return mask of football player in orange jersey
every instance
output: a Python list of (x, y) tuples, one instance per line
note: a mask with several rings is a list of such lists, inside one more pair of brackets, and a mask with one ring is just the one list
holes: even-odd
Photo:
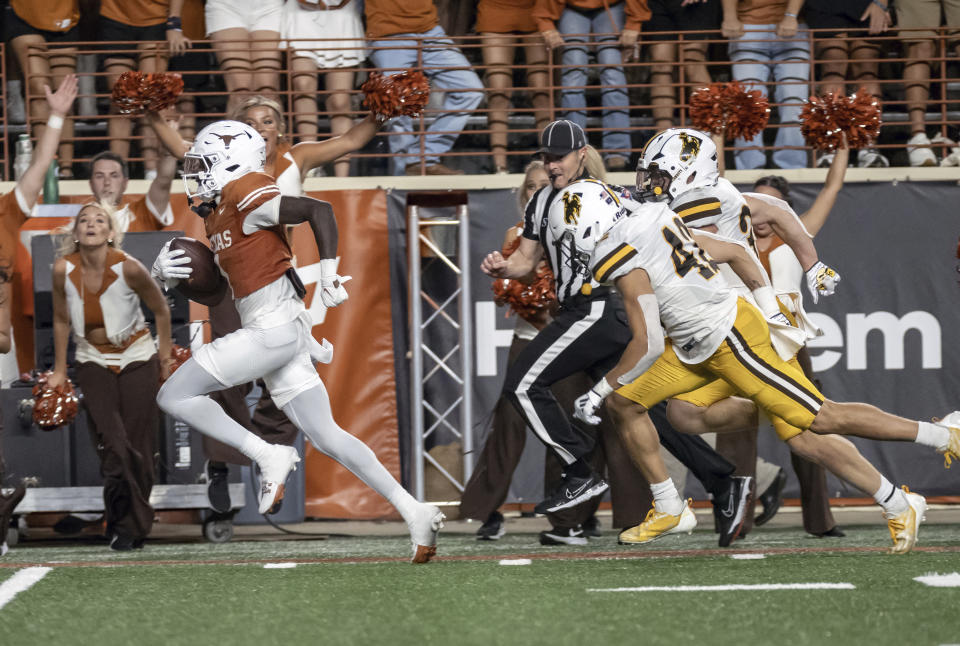
[[(252, 127), (236, 121), (219, 121), (201, 130), (185, 158), (183, 175), (187, 195), (203, 220), (219, 267), (229, 284), (243, 327), (200, 348), (165, 384), (158, 395), (158, 404), (167, 413), (207, 435), (237, 449), (261, 467), (260, 513), (266, 513), (283, 495), (284, 482), (301, 458), (294, 447), (268, 444), (229, 417), (207, 394), (262, 377), (275, 403), (320, 451), (337, 460), (395, 506), (410, 528), (414, 563), (427, 562), (435, 553), (436, 537), (445, 516), (434, 506), (416, 501), (385, 469), (368, 446), (335, 424), (327, 392), (315, 369), (314, 361), (330, 362), (333, 347), (325, 340), (322, 345), (311, 336), (312, 320), (302, 301), (305, 290), (291, 263), (292, 254), (282, 227), (307, 222), (312, 227), (321, 260), (320, 296), (328, 308), (347, 300), (342, 278), (336, 274), (337, 226), (330, 204), (307, 197), (282, 196), (273, 178), (264, 173), (265, 141)], [(169, 244), (162, 249), (154, 266), (154, 274), (169, 286), (193, 272), (180, 250), (169, 250)]]

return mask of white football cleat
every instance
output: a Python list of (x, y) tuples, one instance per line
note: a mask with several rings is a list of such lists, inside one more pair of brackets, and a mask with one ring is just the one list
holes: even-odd
[(261, 471), (261, 487), (259, 505), (259, 514), (266, 514), (284, 497), (284, 483), (290, 472), (296, 470), (296, 464), (301, 460), (296, 448), (280, 445), (271, 445), (270, 455), (265, 459), (257, 461)]
[(436, 553), (436, 545), (438, 532), (443, 526), (444, 515), (436, 506), (425, 503), (420, 503), (414, 517), (408, 524), (413, 546), (413, 556), (411, 562), (416, 564), (427, 563)]
[(934, 423), (947, 429), (949, 433), (948, 443), (944, 446), (937, 448), (937, 452), (944, 455), (944, 466), (949, 470), (952, 460), (960, 460), (960, 411), (954, 411), (943, 418), (938, 420), (934, 418)]
[(897, 515), (883, 514), (888, 521), (888, 527), (894, 544), (890, 549), (891, 554), (901, 554), (909, 552), (917, 542), (920, 523), (925, 520), (925, 513), (927, 505), (924, 497), (909, 491), (906, 486), (902, 486), (903, 491), (909, 506), (905, 512)]

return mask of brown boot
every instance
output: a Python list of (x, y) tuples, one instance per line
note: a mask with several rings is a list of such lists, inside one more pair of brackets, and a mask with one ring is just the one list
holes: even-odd
[(0, 492), (0, 552), (5, 552), (7, 547), (6, 542), (7, 533), (14, 510), (23, 498), (25, 494), (25, 489), (22, 485), (14, 488), (13, 492), (9, 495), (4, 495)]

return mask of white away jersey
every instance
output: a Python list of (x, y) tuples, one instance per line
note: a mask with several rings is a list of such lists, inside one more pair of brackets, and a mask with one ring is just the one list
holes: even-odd
[(691, 234), (678, 215), (663, 203), (644, 203), (626, 218), (617, 223), (595, 248), (591, 261), (594, 278), (601, 283), (608, 283), (636, 269), (644, 269), (649, 276), (658, 304), (661, 321), (679, 359), (685, 363), (694, 364), (704, 361), (719, 347), (735, 320), (737, 309), (737, 296), (721, 275), (714, 260), (696, 244)]

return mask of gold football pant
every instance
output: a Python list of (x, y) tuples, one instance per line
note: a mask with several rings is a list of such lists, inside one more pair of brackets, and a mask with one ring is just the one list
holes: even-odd
[(630, 384), (617, 389), (617, 393), (642, 405), (647, 409), (666, 399), (677, 397), (698, 405), (708, 405), (729, 395), (738, 394), (751, 399), (773, 419), (778, 435), (785, 440), (810, 427), (823, 401), (823, 396), (802, 372), (795, 358), (788, 363), (781, 359), (770, 343), (768, 327), (759, 311), (743, 299), (739, 299), (737, 317), (724, 341), (711, 357), (696, 365), (685, 364), (679, 360), (669, 342), (663, 354), (644, 374)]

